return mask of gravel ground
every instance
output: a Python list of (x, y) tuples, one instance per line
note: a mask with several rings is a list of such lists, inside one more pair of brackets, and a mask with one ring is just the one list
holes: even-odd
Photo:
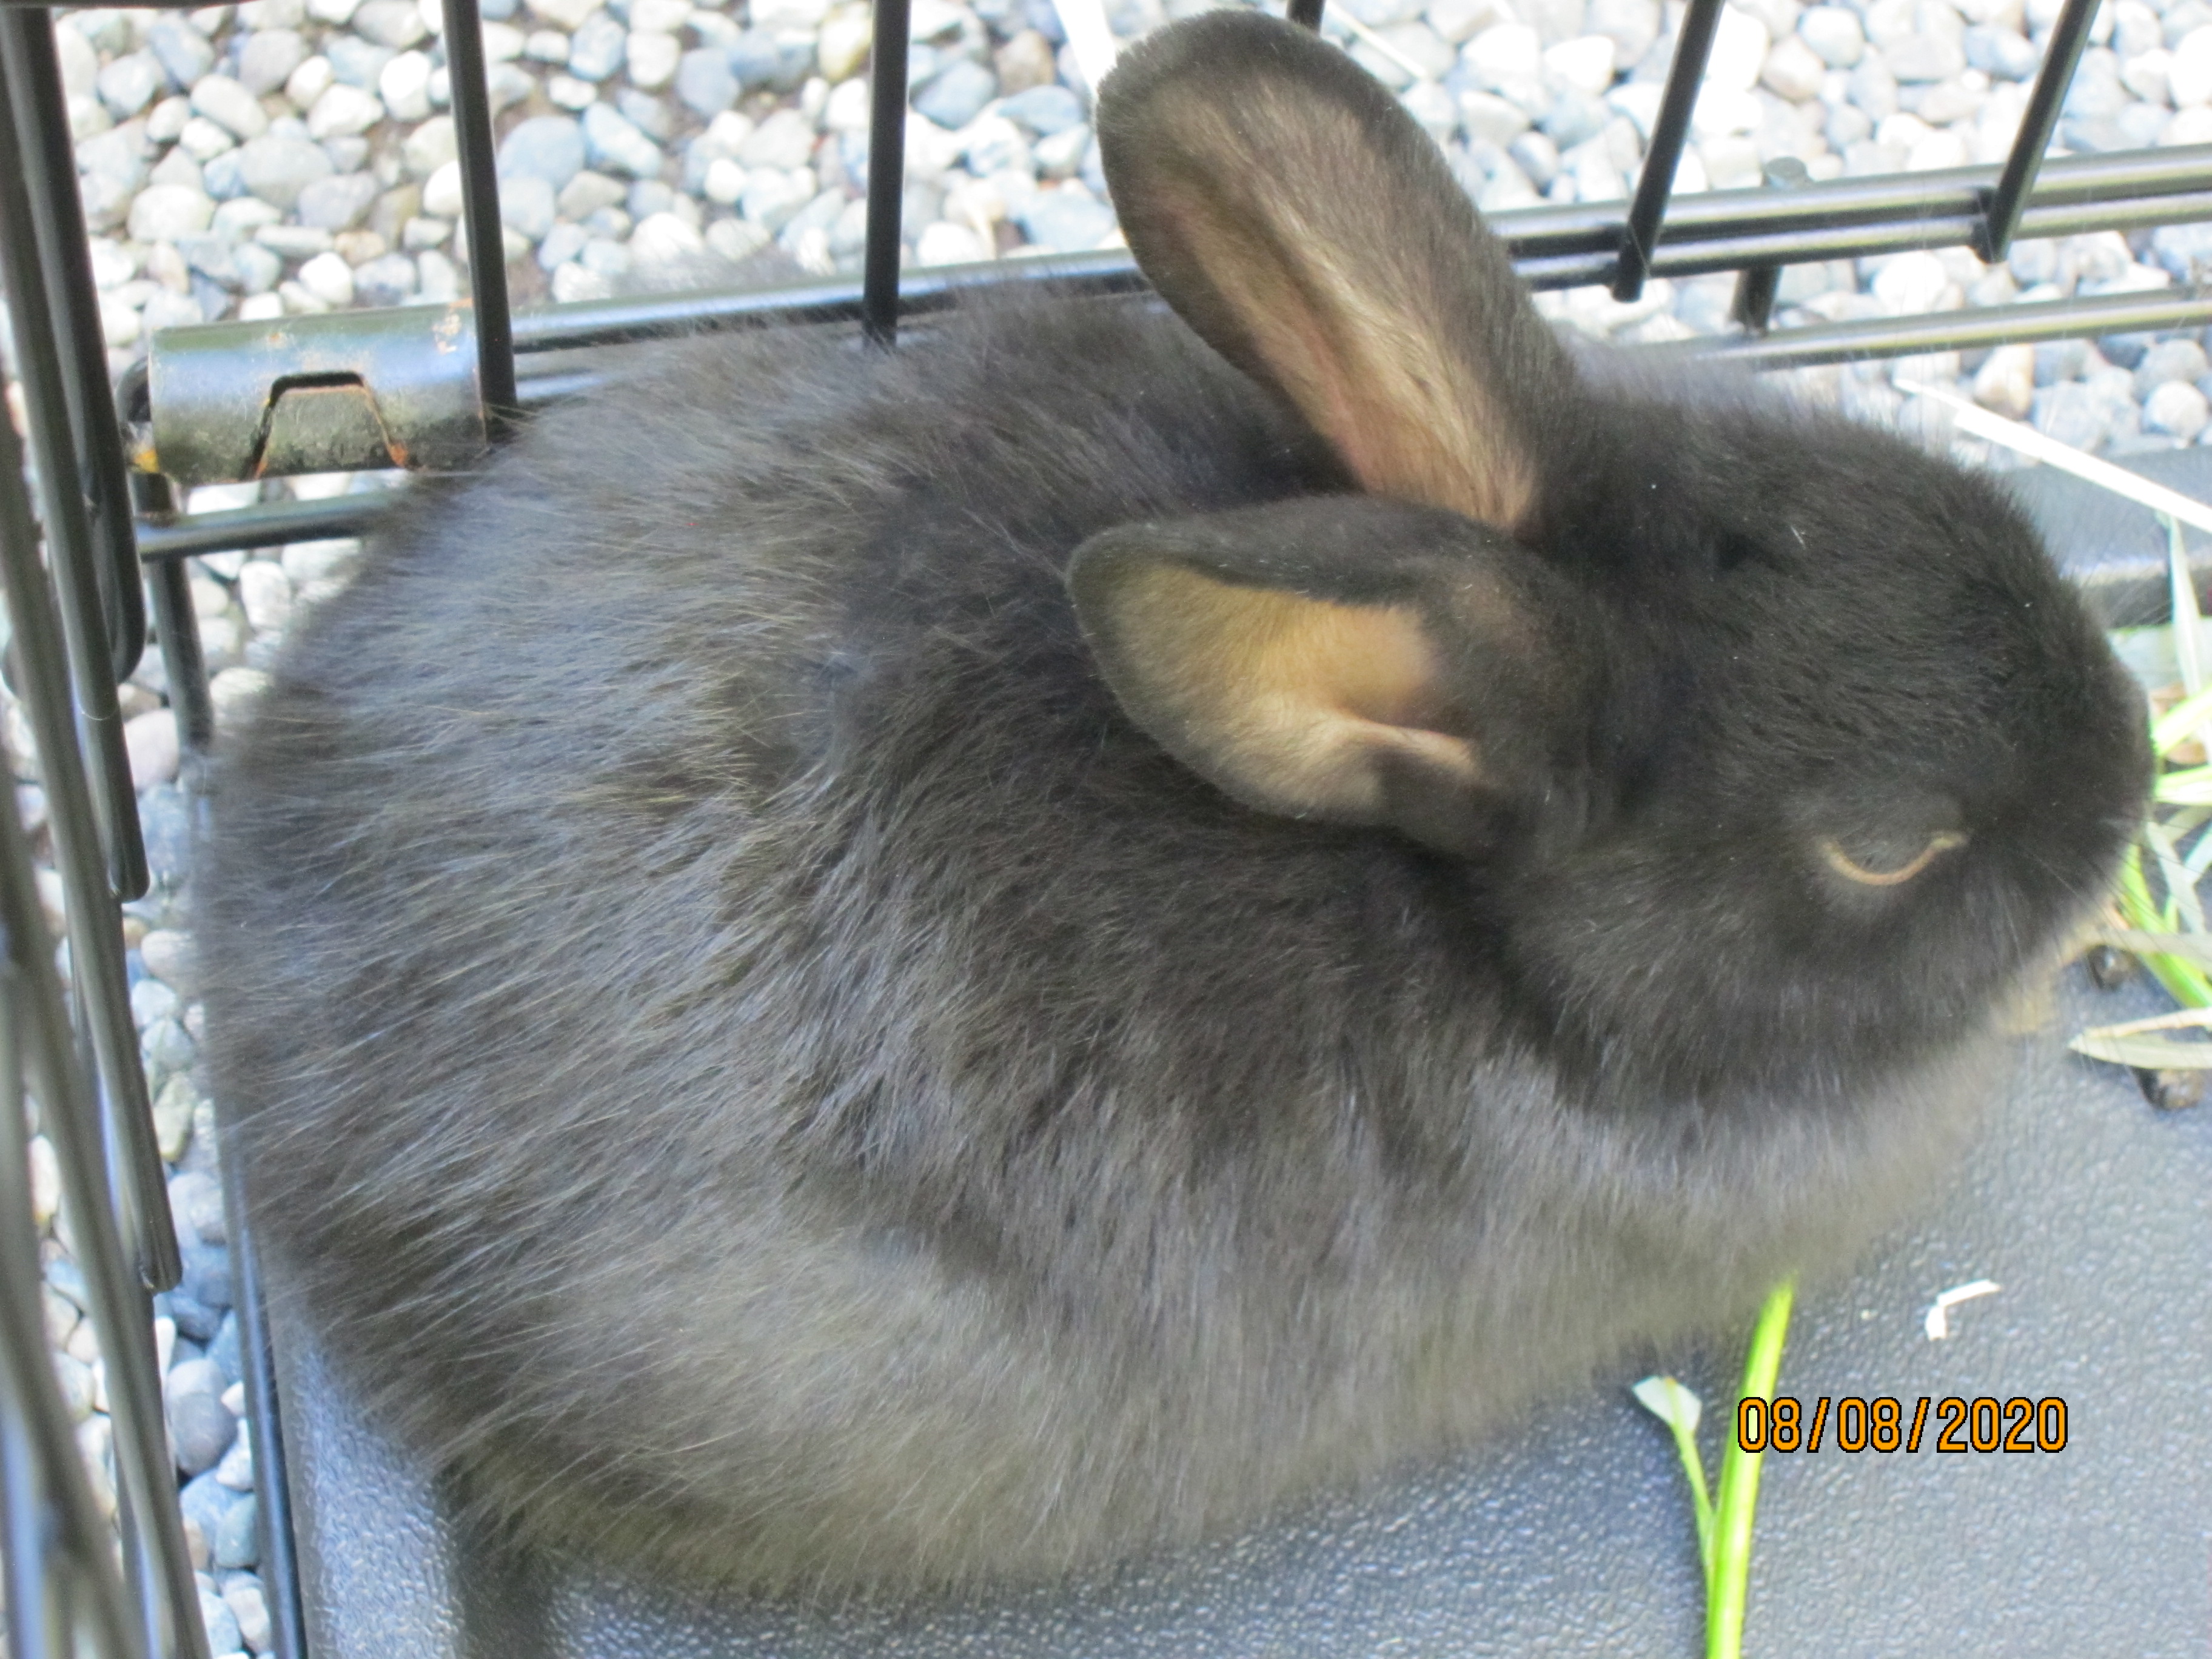
[[(459, 193), (436, 0), (258, 0), (183, 14), (133, 10), (68, 14), (58, 30), (111, 363), (119, 371), (167, 325), (447, 298), (460, 289)], [(866, 159), (867, 8), (830, 0), (484, 0), (512, 283), (519, 305), (585, 298), (775, 246), (814, 273), (857, 268)], [(2000, 161), (2014, 131), (2057, 0), (1878, 0), (1864, 6), (1759, 0), (1726, 9), (1679, 189), (1754, 185), (1765, 161), (1794, 155), (1818, 179)], [(185, 1285), (160, 1299), (160, 1343), (188, 1531), (216, 1654), (268, 1650), (211, 1113), (192, 1079), (200, 1013), (180, 884), (188, 837), (157, 652), (123, 693), (156, 892), (126, 910), (132, 991), (187, 1267)], [(1484, 208), (1624, 198), (1638, 167), (1681, 11), (1642, 0), (1335, 0), (1328, 28), (1405, 98)], [(1088, 86), (1052, 0), (915, 0), (905, 258), (918, 265), (1085, 250), (1119, 242), (1090, 129)], [(2196, 337), (2068, 343), (1799, 373), (1806, 392), (1948, 439), (1947, 420), (1892, 380), (1961, 385), (1984, 405), (2086, 448), (2118, 453), (2212, 440), (2206, 353)], [(1778, 325), (2168, 286), (2212, 261), (2212, 226), (2024, 243), (1994, 270), (1960, 249), (1791, 268), (1782, 278)], [(2113, 0), (2101, 11), (2059, 135), (2071, 151), (2212, 142), (2212, 3)], [(191, 586), (221, 716), (253, 692), (290, 617), (342, 581), (354, 543), (326, 542), (195, 560)], [(105, 1504), (113, 1504), (103, 1377), (58, 1218), (51, 1147), (33, 1143), (33, 1188), (49, 1267), (46, 1307), (56, 1364)], [(1632, 307), (1589, 289), (1542, 298), (1550, 315), (1593, 334), (1656, 341), (1722, 330), (1735, 280), (1725, 276), (1653, 284)], [(342, 477), (195, 490), (193, 510), (381, 485)], [(25, 812), (36, 830), (45, 815), (21, 713), (0, 696)], [(1117, 0), (1104, 15), (1125, 41), (1191, 8), (1184, 0)], [(57, 926), (60, 888), (49, 869), (40, 880)]]

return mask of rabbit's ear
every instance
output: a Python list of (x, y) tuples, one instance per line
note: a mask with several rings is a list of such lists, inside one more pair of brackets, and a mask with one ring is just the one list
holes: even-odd
[[(1184, 764), (1244, 804), (1271, 814), (1352, 824), (1389, 824), (1438, 849), (1467, 855), (1487, 851), (1527, 800), (1551, 793), (1548, 757), (1560, 749), (1559, 708), (1571, 702), (1572, 654), (1554, 648), (1558, 632), (1515, 566), (1536, 566), (1536, 556), (1459, 515), (1380, 497), (1341, 496), (1306, 499), (1109, 531), (1079, 548), (1067, 577), (1079, 619), (1104, 678), (1129, 717)], [(1559, 582), (1549, 571), (1528, 571), (1539, 582)]]
[(1504, 528), (1524, 524), (1537, 491), (1538, 415), (1574, 381), (1574, 370), (1432, 143), (1380, 85), (1340, 52), (1297, 27), (1252, 13), (1224, 9), (1163, 29), (1128, 53), (1104, 82), (1097, 114), (1103, 164), (1121, 222), (1139, 266), (1173, 308), (1228, 359), (1286, 396), (1336, 449), (1364, 489), (1449, 507)]

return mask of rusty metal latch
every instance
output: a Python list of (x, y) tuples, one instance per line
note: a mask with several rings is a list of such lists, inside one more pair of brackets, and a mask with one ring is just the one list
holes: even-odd
[(447, 305), (325, 313), (163, 330), (153, 338), (149, 366), (152, 453), (135, 458), (140, 465), (186, 484), (250, 480), (291, 474), (385, 469), (444, 470), (471, 464), (488, 446), (471, 308), (464, 301)]

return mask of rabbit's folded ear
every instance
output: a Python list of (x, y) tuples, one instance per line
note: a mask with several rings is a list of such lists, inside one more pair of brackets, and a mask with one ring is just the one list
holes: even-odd
[(1107, 531), (1079, 548), (1067, 577), (1079, 619), (1105, 679), (1128, 716), (1181, 762), (1234, 798), (1269, 814), (1350, 824), (1389, 825), (1437, 849), (1469, 856), (1490, 851), (1529, 799), (1552, 793), (1549, 757), (1563, 748), (1560, 711), (1574, 708), (1575, 653), (1559, 651), (1553, 575), (1526, 550), (1457, 514), (1382, 498), (1349, 495), (1305, 499)]
[(1337, 49), (1297, 27), (1254, 13), (1209, 12), (1160, 31), (1129, 52), (1103, 83), (1097, 114), (1103, 161), (1120, 221), (1139, 266), (1176, 311), (1228, 359), (1286, 396), (1335, 448), (1364, 489), (1445, 507), (1510, 529), (1526, 523), (1536, 495), (1542, 410), (1560, 404), (1575, 372), (1432, 143), (1380, 85)]

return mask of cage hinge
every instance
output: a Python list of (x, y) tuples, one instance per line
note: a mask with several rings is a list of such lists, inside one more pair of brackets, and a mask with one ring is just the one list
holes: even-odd
[(140, 461), (182, 483), (198, 484), (306, 473), (386, 469), (446, 470), (472, 463), (488, 444), (471, 308), (461, 301), (441, 307), (416, 307), (221, 323), (161, 331), (154, 337), (148, 366), (153, 453)]

